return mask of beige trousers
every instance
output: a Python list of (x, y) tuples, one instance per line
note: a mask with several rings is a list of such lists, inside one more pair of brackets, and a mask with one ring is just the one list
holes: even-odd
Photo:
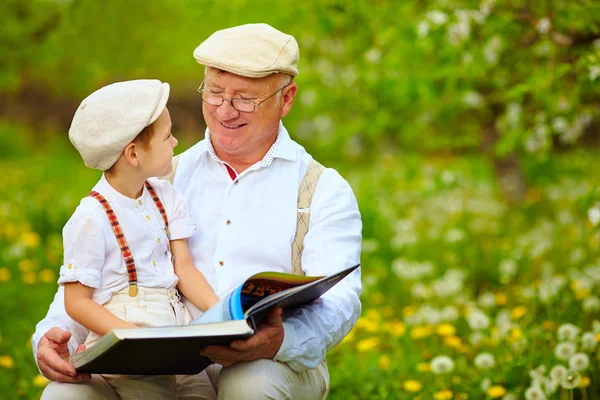
[[(285, 364), (269, 360), (258, 360), (251, 362), (239, 363), (229, 367), (222, 368), (218, 365), (212, 365), (200, 374), (187, 376), (180, 375), (176, 377), (176, 392), (169, 397), (162, 397), (161, 392), (141, 392), (139, 387), (132, 386), (129, 391), (130, 398), (141, 399), (162, 399), (166, 398), (191, 400), (238, 399), (250, 400), (257, 399), (294, 399), (305, 400), (326, 399), (329, 389), (329, 376), (327, 366), (324, 361), (315, 369), (298, 372), (294, 371)], [(55, 400), (59, 399), (70, 400), (88, 399), (93, 400), (118, 400), (122, 399), (101, 375), (93, 375), (91, 381), (85, 383), (75, 384), (52, 382), (47, 386), (42, 395), (42, 400)]]

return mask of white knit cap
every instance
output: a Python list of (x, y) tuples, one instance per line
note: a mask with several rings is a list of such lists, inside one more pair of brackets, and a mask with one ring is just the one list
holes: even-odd
[(196, 48), (193, 54), (198, 63), (245, 77), (256, 78), (264, 77), (274, 73), (284, 73), (294, 76), (298, 75), (299, 48), (294, 36), (285, 34), (266, 24), (247, 24), (218, 31), (213, 34)]
[(170, 92), (170, 87), (168, 83), (163, 83), (158, 80), (131, 80), (133, 81), (118, 82), (104, 87), (96, 91), (82, 101), (75, 114), (69, 132), (69, 139), (79, 152), (87, 167), (103, 170), (109, 169), (117, 160), (126, 146), (147, 126), (151, 124), (158, 118), (165, 108)]

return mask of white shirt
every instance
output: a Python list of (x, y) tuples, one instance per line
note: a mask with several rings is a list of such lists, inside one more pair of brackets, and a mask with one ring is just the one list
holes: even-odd
[[(208, 130), (204, 139), (181, 155), (174, 183), (188, 201), (191, 213), (198, 224), (199, 232), (188, 240), (194, 262), (220, 297), (234, 289), (253, 274), (264, 271), (291, 272), (291, 247), (296, 228), (297, 203), (298, 189), (308, 165), (312, 158), (301, 146), (291, 140), (285, 128), (280, 124), (278, 138), (265, 157), (232, 180), (223, 163), (216, 155), (212, 147)], [(309, 230), (305, 238), (302, 266), (307, 275), (327, 275), (359, 263), (361, 246), (361, 220), (355, 197), (349, 185), (335, 170), (327, 168), (321, 176), (312, 201)], [(316, 367), (329, 349), (339, 343), (357, 321), (361, 308), (359, 296), (361, 291), (360, 272), (359, 268), (315, 302), (284, 316), (284, 341), (275, 359), (298, 371)], [(53, 325), (73, 332), (69, 346), (72, 353), (85, 338), (75, 323), (68, 318), (61, 303), (62, 295), (59, 290), (46, 318), (38, 324), (32, 341), (35, 354), (39, 338)]]
[[(136, 199), (129, 198), (115, 190), (102, 174), (100, 181), (92, 189), (101, 194), (108, 202), (115, 214), (133, 257), (135, 264), (138, 286), (150, 288), (174, 288), (179, 280), (174, 272), (168, 241), (190, 237), (197, 232), (197, 227), (189, 212), (187, 204), (179, 191), (166, 181), (154, 178), (150, 178), (149, 182), (164, 206), (169, 224), (168, 228), (170, 239), (166, 236), (164, 222), (148, 190), (144, 187), (141, 196)], [(64, 263), (60, 269), (59, 284), (78, 281), (87, 286), (94, 288), (92, 299), (102, 305), (109, 300), (112, 294), (128, 286), (128, 276), (125, 261), (107, 215), (100, 202), (92, 197), (83, 198), (76, 210), (63, 229)]]

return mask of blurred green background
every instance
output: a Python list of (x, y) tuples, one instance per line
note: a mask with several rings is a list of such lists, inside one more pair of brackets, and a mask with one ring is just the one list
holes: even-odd
[(197, 88), (204, 74), (191, 51), (214, 31), (242, 23), (265, 22), (296, 37), (301, 48), (299, 93), (292, 112), (284, 121), (292, 136), (322, 163), (335, 168), (348, 179), (357, 196), (363, 219), (363, 313), (357, 326), (345, 340), (328, 354), (332, 399), (485, 399), (600, 398), (599, 358), (596, 343), (600, 338), (600, 163), (600, 2), (589, 0), (451, 0), (385, 1), (381, 0), (229, 1), (4, 0), (0, 4), (0, 182), (0, 398), (38, 398), (48, 381), (39, 375), (31, 353), (30, 337), (53, 297), (62, 257), (61, 228), (100, 175), (85, 167), (66, 136), (75, 108), (84, 97), (105, 84), (124, 79), (155, 78), (171, 83), (170, 109), (181, 152), (203, 137), (204, 127)]

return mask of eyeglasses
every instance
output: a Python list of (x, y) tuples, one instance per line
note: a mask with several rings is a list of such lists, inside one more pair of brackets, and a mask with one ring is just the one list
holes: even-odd
[(202, 96), (202, 100), (209, 105), (220, 107), (225, 101), (229, 101), (235, 110), (246, 113), (251, 113), (255, 111), (257, 107), (272, 97), (291, 84), (293, 82), (291, 81), (287, 83), (276, 91), (257, 103), (253, 99), (231, 98), (225, 98), (221, 95), (202, 88), (205, 81), (204, 79), (197, 90)]

